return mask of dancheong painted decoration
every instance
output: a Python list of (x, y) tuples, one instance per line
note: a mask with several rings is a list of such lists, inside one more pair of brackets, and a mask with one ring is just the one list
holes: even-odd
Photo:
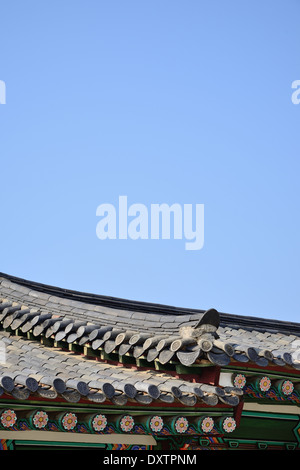
[(95, 295), (49, 286), (0, 273), (0, 450), (34, 449), (79, 447), (121, 450), (138, 449), (153, 450), (182, 449), (186, 450), (271, 449), (295, 450), (300, 448), (300, 324), (282, 321), (220, 313), (214, 309), (194, 310)]

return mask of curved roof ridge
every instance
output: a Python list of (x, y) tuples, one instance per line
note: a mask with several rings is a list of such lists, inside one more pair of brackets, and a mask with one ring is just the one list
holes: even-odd
[(226, 366), (233, 360), (244, 362), (252, 361), (260, 366), (266, 366), (270, 361), (277, 366), (291, 365), (296, 369), (300, 369), (299, 347), (300, 325), (281, 321), (245, 317), (227, 314), (220, 314), (214, 309), (177, 314), (170, 306), (167, 311), (153, 311), (152, 304), (142, 303), (148, 306), (148, 310), (144, 311), (118, 308), (114, 305), (104, 306), (81, 301), (80, 292), (75, 299), (68, 290), (60, 289), (66, 295), (56, 296), (57, 288), (34, 283), (10, 276), (0, 274), (0, 323), (4, 329), (19, 330), (26, 335), (29, 331), (35, 336), (51, 338), (56, 342), (75, 343), (82, 348), (86, 345), (94, 350), (100, 350), (107, 355), (116, 354), (120, 357), (128, 355), (135, 360), (141, 358), (150, 363), (156, 360), (163, 365), (167, 363), (180, 363), (187, 366), (206, 360), (218, 366)]
[[(55, 302), (59, 302), (60, 314), (65, 315), (62, 304), (71, 306), (76, 317), (76, 307), (80, 307), (87, 312), (92, 305), (95, 312), (102, 312), (110, 314), (117, 310), (119, 318), (124, 318), (125, 321), (133, 316), (139, 322), (144, 322), (146, 328), (151, 327), (146, 323), (148, 317), (160, 319), (171, 323), (175, 320), (183, 325), (191, 322), (196, 324), (204, 315), (207, 309), (184, 308), (161, 304), (120, 298), (89, 293), (68, 289), (58, 287), (24, 279), (0, 272), (0, 277), (23, 288), (32, 294), (39, 293), (40, 297), (47, 297), (52, 305), (52, 311)], [(273, 333), (282, 333), (287, 334), (300, 335), (300, 323), (283, 320), (271, 319), (261, 317), (241, 315), (219, 312), (220, 322), (220, 326), (248, 329)], [(90, 317), (91, 321), (95, 320), (95, 314)], [(69, 313), (70, 309), (65, 309)]]
[(19, 285), (30, 288), (39, 292), (51, 294), (51, 295), (85, 303), (106, 307), (143, 312), (143, 311), (149, 313), (150, 311), (157, 312), (164, 314), (189, 314), (187, 313), (196, 314), (204, 313), (207, 310), (201, 309), (197, 309), (178, 307), (163, 304), (133, 300), (97, 294), (83, 292), (59, 287), (28, 280), (10, 275), (0, 272), (0, 278), (4, 278)]
[(184, 326), (192, 327), (201, 324), (204, 319), (208, 324), (219, 325), (219, 315), (216, 311), (207, 313), (202, 310), (191, 311), (168, 306), (162, 306), (155, 304), (117, 299), (63, 289), (29, 281), (0, 273), (0, 297), (16, 303), (30, 309), (37, 310), (44, 314), (50, 312), (54, 315), (71, 318), (72, 320), (89, 322), (101, 326), (110, 326), (116, 330), (133, 330), (137, 332), (169, 334)]

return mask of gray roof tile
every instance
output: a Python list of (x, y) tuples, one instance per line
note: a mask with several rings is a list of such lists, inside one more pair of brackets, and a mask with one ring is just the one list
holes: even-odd
[[(83, 397), (99, 403), (107, 399), (120, 406), (129, 399), (142, 403), (158, 400), (166, 402), (180, 399), (185, 406), (192, 406), (199, 399), (213, 407), (220, 398), (231, 407), (238, 403), (238, 395), (229, 392), (223, 393), (214, 391), (213, 395), (200, 397), (188, 381), (182, 380), (176, 381), (170, 375), (151, 370), (144, 372), (140, 370), (100, 362), (44, 345), (39, 341), (67, 340), (78, 347), (79, 338), (86, 338), (83, 343), (96, 352), (99, 348), (107, 354), (118, 353), (121, 358), (124, 354), (137, 358), (141, 356), (152, 368), (154, 359), (164, 365), (173, 362), (189, 366), (203, 359), (208, 360), (214, 365), (227, 366), (231, 360), (244, 361), (253, 361), (256, 365), (264, 367), (271, 361), (276, 365), (295, 367), (296, 372), (300, 365), (293, 361), (293, 353), (299, 349), (300, 327), (281, 322), (267, 322), (261, 319), (253, 321), (226, 314), (219, 315), (222, 321), (219, 327), (212, 323), (210, 333), (205, 333), (206, 325), (200, 327), (199, 322), (205, 320), (204, 311), (195, 311), (102, 297), (68, 291), (61, 292), (54, 288), (31, 284), (26, 281), (19, 283), (0, 276), (0, 298), (5, 299), (0, 305), (0, 324), (5, 327), (6, 323), (19, 327), (25, 323), (25, 330), (34, 336), (33, 340), (11, 335), (8, 331), (0, 331), (0, 337), (6, 344), (7, 363), (0, 365), (0, 375), (10, 371), (18, 374), (12, 391), (16, 397), (27, 396), (17, 385), (23, 386), (30, 377), (27, 388), (31, 394), (46, 394), (45, 386), (52, 386), (53, 396), (59, 394), (68, 401), (75, 402)], [(32, 310), (40, 310), (41, 328), (36, 328), (29, 320), (36, 317)], [(26, 319), (24, 310), (18, 312), (21, 306), (30, 316)], [(45, 321), (44, 312), (53, 317)], [(182, 337), (181, 325), (186, 327)], [(91, 323), (95, 323), (95, 335)], [(204, 345), (211, 341), (209, 349)], [(217, 314), (214, 310), (214, 323)], [(99, 333), (97, 325), (101, 327)], [(144, 352), (143, 345), (147, 347)]]

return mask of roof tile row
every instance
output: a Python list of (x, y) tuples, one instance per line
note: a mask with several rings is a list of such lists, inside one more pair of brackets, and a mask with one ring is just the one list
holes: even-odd
[[(235, 407), (239, 402), (240, 392), (234, 388), (208, 388), (202, 384), (193, 384), (184, 380), (176, 380), (169, 375), (150, 370), (146, 372), (99, 362), (47, 347), (42, 343), (49, 338), (56, 342), (64, 342), (97, 351), (99, 348), (107, 354), (129, 355), (149, 362), (149, 366), (156, 360), (162, 364), (179, 363), (188, 366), (206, 361), (219, 366), (227, 366), (231, 361), (252, 362), (265, 368), (269, 363), (284, 367), (288, 366), (300, 370), (299, 330), (284, 332), (272, 328), (250, 327), (251, 322), (244, 327), (235, 323), (236, 315), (231, 323), (218, 320), (219, 316), (215, 310), (193, 312), (177, 311), (171, 312), (170, 308), (149, 307), (149, 311), (128, 308), (116, 300), (112, 306), (93, 304), (88, 301), (75, 300), (71, 295), (64, 297), (34, 289), (0, 277), (0, 324), (5, 331), (0, 331), (6, 361), (0, 362), (0, 393), (6, 392), (18, 397), (35, 394), (53, 399), (59, 394), (68, 401), (74, 402), (83, 398), (100, 403), (108, 399), (117, 404), (124, 404), (128, 399), (145, 404), (155, 400), (170, 403), (176, 400), (188, 406), (192, 406), (199, 401), (214, 407), (219, 401)], [(20, 336), (13, 336), (17, 331), (21, 334), (31, 333), (32, 341)]]

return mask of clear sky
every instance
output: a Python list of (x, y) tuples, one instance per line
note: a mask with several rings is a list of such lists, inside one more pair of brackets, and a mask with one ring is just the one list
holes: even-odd
[[(123, 298), (204, 309), (213, 307), (223, 312), (300, 322), (300, 247), (299, 201), (300, 197), (300, 106), (292, 103), (292, 82), (300, 79), (300, 3), (296, 0), (218, 0), (71, 0), (15, 0), (2, 2), (0, 9), (0, 38), (1, 48), (0, 79), (6, 84), (6, 104), (0, 104), (0, 206), (1, 224), (0, 241), (1, 271), (30, 280), (67, 288)], [(103, 203), (117, 204), (120, 195), (127, 195), (129, 204), (205, 204), (205, 241), (202, 251), (186, 251), (183, 240), (99, 240), (96, 235), (96, 208)]]

